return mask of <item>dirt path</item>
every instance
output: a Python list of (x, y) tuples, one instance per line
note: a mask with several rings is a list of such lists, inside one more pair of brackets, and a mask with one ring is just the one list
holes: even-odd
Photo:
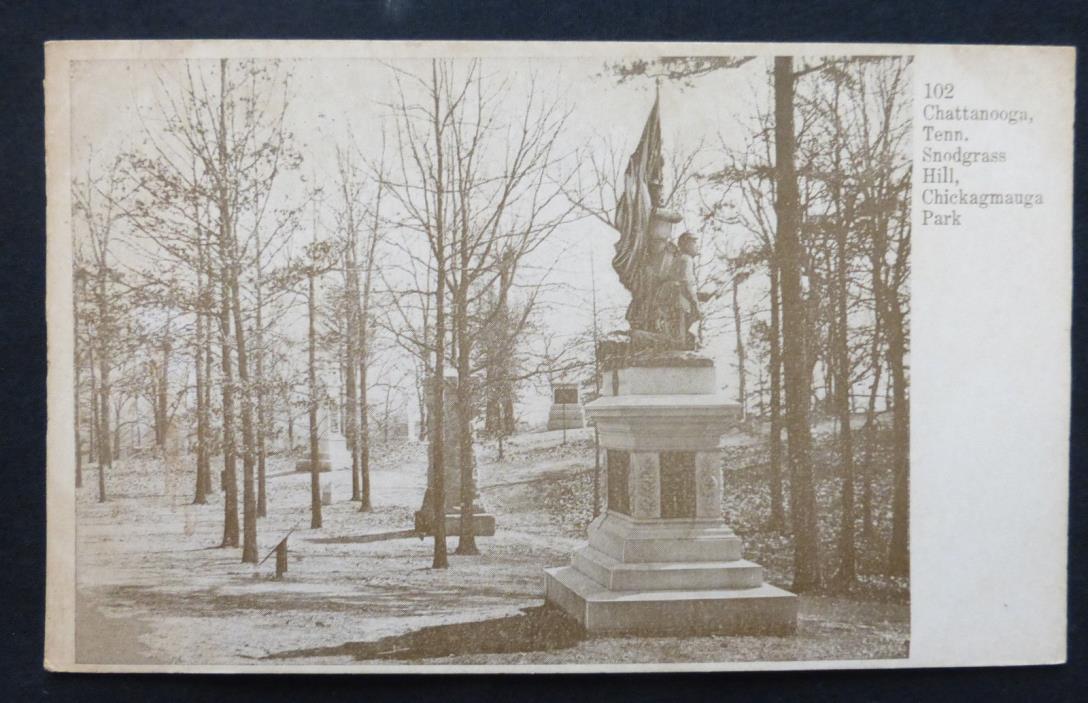
[[(216, 494), (207, 505), (192, 506), (187, 466), (129, 462), (111, 476), (109, 502), (100, 505), (89, 490), (79, 497), (78, 515), (80, 603), (76, 623), (82, 642), (81, 661), (129, 661), (164, 662), (238, 663), (253, 660), (283, 649), (402, 634), (422, 626), (504, 616), (540, 601), (540, 566), (564, 561), (573, 545), (567, 539), (554, 542), (535, 530), (536, 522), (501, 512), (499, 536), (481, 540), (482, 556), (469, 559), (451, 556), (451, 569), (439, 573), (430, 569), (431, 542), (406, 535), (426, 484), (423, 447), (415, 447), (377, 459), (373, 472), (373, 512), (363, 514), (350, 499), (350, 472), (336, 470), (321, 477), (332, 484), (334, 503), (325, 507), (323, 529), (309, 530), (309, 475), (290, 472), (286, 459), (269, 471), (279, 476), (269, 482), (269, 516), (259, 522), (259, 550), (263, 556), (292, 526), (299, 525), (289, 540), (289, 571), (281, 581), (272, 579), (272, 560), (259, 567), (241, 564), (239, 549), (220, 549), (223, 504)], [(374, 541), (373, 534), (396, 533), (398, 538)], [(451, 553), (457, 538), (449, 539)]]
[(147, 664), (163, 662), (151, 656), (141, 642), (142, 637), (152, 631), (146, 619), (127, 614), (105, 615), (103, 610), (110, 599), (107, 594), (98, 593), (93, 589), (85, 589), (77, 593), (77, 604), (78, 620), (75, 632), (75, 659), (82, 664)]
[(565, 446), (555, 438), (531, 436), (508, 443), (504, 462), (481, 451), (479, 474), (483, 502), (499, 518), (496, 536), (479, 539), (480, 556), (455, 556), (456, 537), (449, 538), (450, 569), (431, 570), (432, 542), (406, 536), (425, 486), (425, 451), (421, 445), (374, 453), (372, 512), (362, 514), (350, 499), (351, 473), (337, 470), (321, 477), (332, 486), (333, 503), (323, 508), (324, 526), (309, 530), (309, 475), (292, 471), (289, 459), (275, 459), (270, 467), (269, 516), (259, 522), (259, 550), (263, 556), (290, 528), (288, 574), (275, 581), (272, 560), (259, 567), (240, 563), (240, 549), (221, 549), (222, 503), (218, 493), (205, 505), (191, 505), (191, 468), (183, 462), (125, 462), (110, 476), (110, 501), (97, 504), (91, 488), (83, 488), (78, 505), (77, 659), (82, 663), (164, 663), (241, 664), (258, 662), (345, 663), (374, 660), (463, 662), (708, 661), (758, 658), (783, 659), (810, 657), (867, 658), (905, 652), (910, 612), (906, 606), (873, 606), (870, 610), (836, 599), (804, 598), (800, 636), (796, 638), (732, 638), (581, 640), (542, 608), (542, 568), (568, 563), (570, 554), (583, 543), (592, 478), (591, 438), (587, 432), (570, 432)]

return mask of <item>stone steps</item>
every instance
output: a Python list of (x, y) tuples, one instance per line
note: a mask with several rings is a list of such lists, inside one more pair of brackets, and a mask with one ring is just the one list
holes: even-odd
[(550, 407), (547, 425), (547, 429), (551, 431), (565, 429), (578, 429), (586, 426), (586, 420), (583, 406), (579, 403), (573, 403), (569, 404), (554, 404)]
[(743, 589), (663, 590), (651, 591), (611, 591), (571, 566), (545, 569), (546, 599), (572, 616), (591, 634), (672, 634), (688, 636), (700, 634), (735, 634), (786, 635), (796, 631), (797, 597), (769, 584)]
[(695, 526), (689, 521), (678, 521), (679, 524), (671, 525), (663, 521), (653, 527), (629, 523), (623, 519), (610, 513), (599, 524), (599, 529), (590, 530), (589, 545), (597, 550), (625, 563), (692, 562), (732, 562), (740, 559), (742, 554), (742, 541), (730, 530), (722, 526)]
[(616, 591), (696, 590), (705, 589), (744, 589), (755, 588), (763, 584), (763, 568), (757, 564), (743, 559), (724, 561), (623, 563), (606, 554), (591, 547), (587, 547), (575, 553), (571, 564), (581, 573), (588, 576), (606, 588)]

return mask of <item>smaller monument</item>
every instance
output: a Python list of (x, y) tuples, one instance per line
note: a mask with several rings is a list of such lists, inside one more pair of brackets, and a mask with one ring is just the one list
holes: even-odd
[[(458, 379), (455, 371), (447, 369), (443, 399), (444, 416), (443, 429), (443, 475), (445, 530), (447, 536), (459, 536), (461, 525), (461, 487), (460, 434), (457, 419), (457, 398)], [(430, 535), (434, 533), (434, 489), (436, 474), (433, 452), (429, 452), (427, 479), (427, 486), (421, 507), (415, 513), (415, 530), (421, 534)], [(473, 517), (473, 532), (475, 536), (493, 536), (495, 532), (495, 517), (483, 508), (477, 491), (470, 509)], [(425, 382), (425, 398), (428, 410), (428, 436), (431, 443), (436, 441), (433, 409), (435, 405), (434, 378), (428, 378)]]
[(552, 385), (553, 402), (549, 410), (547, 430), (577, 429), (585, 427), (585, 413), (579, 398), (579, 391), (576, 383), (556, 383)]
[[(347, 448), (347, 442), (341, 431), (338, 412), (335, 405), (321, 404), (318, 409), (317, 417), (318, 421), (318, 470), (322, 472), (338, 469), (346, 469), (351, 467), (351, 455)], [(295, 470), (301, 472), (310, 471), (310, 457), (308, 440), (306, 440), (306, 447), (301, 458), (296, 461)], [(308, 430), (304, 437), (308, 437)]]

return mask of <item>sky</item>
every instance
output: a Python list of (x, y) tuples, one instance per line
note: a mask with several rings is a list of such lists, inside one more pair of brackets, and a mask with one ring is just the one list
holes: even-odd
[[(387, 102), (395, 95), (392, 66), (414, 74), (429, 70), (429, 60), (400, 60), (391, 65), (375, 59), (336, 59), (282, 60), (278, 68), (290, 74), (287, 128), (294, 133), (305, 161), (302, 170), (318, 180), (330, 180), (335, 172), (335, 147), (352, 137), (360, 153), (375, 158), (380, 150), (383, 120), (388, 120)], [(608, 142), (622, 155), (621, 168), (635, 146), (654, 99), (655, 83), (644, 76), (620, 83), (599, 57), (581, 59), (539, 59), (487, 58), (482, 66), (486, 74), (511, 81), (513, 95), (534, 74), (541, 94), (556, 98), (572, 111), (556, 147), (561, 154)], [(183, 61), (96, 60), (73, 63), (71, 84), (73, 156), (77, 175), (92, 153), (95, 164), (138, 142), (142, 129), (154, 130), (155, 107), (164, 92), (162, 86), (181, 77)], [(610, 267), (618, 232), (592, 217), (582, 217), (560, 227), (525, 270), (550, 269), (547, 292), (541, 304), (550, 335), (557, 340), (581, 333), (591, 327), (591, 276), (595, 279), (602, 332), (618, 328), (629, 297)], [(739, 147), (744, 139), (746, 117), (755, 110), (767, 108), (766, 59), (756, 59), (737, 69), (716, 71), (687, 85), (666, 81), (659, 84), (665, 157), (704, 145), (704, 163), (709, 164), (724, 146)], [(736, 393), (732, 330), (715, 328), (705, 351), (717, 361), (719, 385), (726, 392)], [(549, 401), (545, 389), (528, 389), (522, 400), (522, 414), (532, 422), (546, 415)], [(692, 202), (676, 232), (698, 228)], [(762, 293), (755, 286), (746, 294), (754, 300)], [(716, 243), (704, 241), (704, 254), (708, 254)], [(519, 101), (509, 101), (509, 110), (520, 110)]]

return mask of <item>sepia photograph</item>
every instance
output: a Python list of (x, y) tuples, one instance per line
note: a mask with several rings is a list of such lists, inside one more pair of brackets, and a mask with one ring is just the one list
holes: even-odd
[[(934, 275), (933, 232), (969, 230), (973, 217), (1044, 218), (1060, 200), (1048, 181), (996, 194), (958, 181), (1027, 156), (984, 146), (997, 129), (1031, 131), (1037, 113), (970, 97), (970, 85), (915, 79), (920, 57), (892, 48), (768, 45), (776, 50), (666, 54), (668, 45), (567, 46), (553, 53), (516, 44), (340, 44), (307, 53), (307, 43), (106, 43), (50, 65), (49, 102), (50, 558), (46, 666), (85, 671), (222, 671), (637, 670), (652, 667), (906, 665), (939, 609), (918, 610), (919, 577), (932, 603), (935, 538), (954, 546), (945, 519), (971, 519), (970, 509), (943, 508), (975, 465), (952, 466), (932, 447), (950, 431), (932, 388), (956, 350), (932, 330), (960, 319), (955, 300), (935, 319), (933, 291), (958, 279)], [(931, 399), (912, 430), (912, 330), (920, 331), (919, 396)], [(926, 288), (912, 281), (912, 224), (930, 234), (922, 243)], [(927, 463), (922, 504), (916, 492), (918, 449)], [(911, 293), (928, 316), (916, 326)], [(918, 535), (930, 560), (918, 571)]]
[(903, 658), (910, 645), (909, 449), (912, 66), (904, 56), (688, 56), (641, 58), (618, 55), (612, 60), (518, 58), (86, 60), (71, 63), (71, 208), (75, 521), (75, 661), (80, 664), (611, 663)]

